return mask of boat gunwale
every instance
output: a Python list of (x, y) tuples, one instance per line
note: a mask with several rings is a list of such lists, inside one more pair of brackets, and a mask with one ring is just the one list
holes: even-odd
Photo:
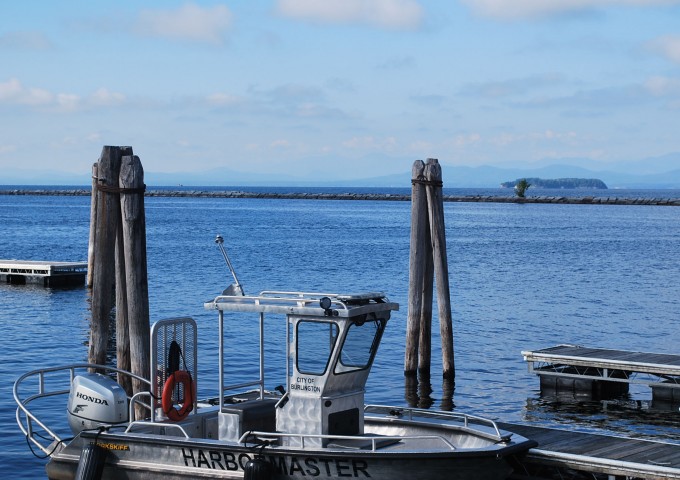
[[(296, 456), (300, 455), (326, 457), (353, 458), (363, 455), (373, 458), (390, 458), (397, 457), (412, 458), (487, 457), (491, 455), (499, 459), (520, 452), (525, 452), (538, 445), (535, 441), (521, 437), (523, 441), (507, 445), (498, 444), (494, 446), (482, 448), (433, 451), (389, 450), (370, 450), (320, 447), (314, 448), (284, 447), (271, 445), (265, 447), (265, 454), (280, 456)], [(179, 436), (105, 431), (106, 432), (83, 431), (76, 438), (80, 437), (84, 440), (117, 441), (122, 443), (132, 441), (145, 444), (159, 445), (159, 440), (163, 440), (162, 445), (169, 447), (186, 447), (225, 450), (232, 449), (236, 451), (252, 453), (254, 447), (258, 444), (228, 443), (217, 439), (195, 438), (187, 439)], [(54, 456), (68, 454), (62, 450)], [(260, 432), (264, 434), (269, 432)]]

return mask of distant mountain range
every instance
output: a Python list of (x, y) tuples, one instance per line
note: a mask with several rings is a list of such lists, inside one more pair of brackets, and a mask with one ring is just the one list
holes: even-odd
[[(565, 178), (596, 178), (602, 180), (610, 188), (680, 188), (680, 152), (662, 156), (612, 164), (605, 164), (584, 158), (565, 158), (545, 166), (528, 166), (520, 168), (489, 166), (451, 166), (440, 160), (445, 188), (496, 188), (509, 179), (534, 177), (546, 179)], [(379, 176), (350, 178), (345, 170), (343, 178), (334, 180), (330, 174), (320, 175), (316, 172), (304, 177), (285, 176), (278, 174), (265, 174), (238, 172), (223, 168), (197, 172), (169, 173), (146, 171), (145, 181), (148, 186), (293, 186), (404, 187), (410, 186), (412, 158), (392, 158), (389, 163), (405, 165), (402, 173)], [(6, 169), (0, 173), (0, 185), (91, 185), (90, 172), (77, 175), (56, 171), (33, 171), (17, 169)], [(370, 166), (371, 159), (366, 160)]]

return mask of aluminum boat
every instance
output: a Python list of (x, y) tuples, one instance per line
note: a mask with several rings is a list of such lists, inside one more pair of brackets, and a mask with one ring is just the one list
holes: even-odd
[[(364, 404), (365, 386), (388, 320), (398, 306), (381, 293), (341, 294), (266, 291), (254, 296), (234, 295), (234, 288), (206, 303), (204, 307), (217, 313), (218, 377), (214, 397), (203, 401), (195, 399), (198, 386), (197, 323), (189, 317), (156, 321), (151, 332), (151, 381), (124, 371), (100, 365), (80, 364), (36, 370), (22, 375), (14, 385), (18, 424), (32, 447), (50, 457), (46, 468), (49, 479), (97, 478), (112, 479), (309, 479), (357, 479), (500, 480), (512, 473), (513, 457), (523, 455), (535, 442), (499, 428), (492, 420), (460, 413)], [(234, 324), (252, 323), (254, 356), (259, 348), (259, 372), (251, 382), (229, 383), (244, 376), (229, 374), (238, 359), (230, 358), (230, 342)], [(268, 363), (273, 357), (269, 335), (274, 331), (283, 332), (272, 340), (280, 344), (280, 386), (271, 389)], [(114, 378), (129, 375), (144, 382), (149, 389), (129, 397)], [(58, 429), (68, 423), (73, 433), (67, 436)]]

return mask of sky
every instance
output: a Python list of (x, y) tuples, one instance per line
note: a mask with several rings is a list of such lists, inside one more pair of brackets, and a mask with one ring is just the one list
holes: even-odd
[(0, 172), (21, 169), (42, 180), (45, 170), (89, 174), (104, 145), (131, 145), (147, 172), (194, 172), (218, 169), (320, 179), (367, 177), (410, 171), (413, 160), (434, 157), (445, 165), (538, 166), (580, 160), (614, 168), (629, 161), (680, 152), (680, 0), (323, 0), (217, 1), (31, 0), (0, 3)]

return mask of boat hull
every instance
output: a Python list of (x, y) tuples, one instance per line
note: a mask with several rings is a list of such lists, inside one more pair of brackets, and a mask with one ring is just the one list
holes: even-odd
[[(373, 452), (358, 450), (306, 450), (272, 447), (262, 449), (261, 456), (272, 465), (273, 480), (310, 478), (329, 479), (342, 479), (346, 478), (386, 480), (421, 478), (431, 480), (498, 480), (506, 478), (512, 471), (509, 459), (533, 446), (530, 440), (478, 451), (422, 452)], [(159, 436), (152, 438), (118, 434), (99, 434), (95, 443), (107, 451), (102, 479), (161, 479), (217, 478), (232, 479), (243, 478), (245, 465), (261, 452), (259, 447), (225, 444), (213, 441), (199, 441)], [(46, 468), (48, 477), (53, 480), (72, 480), (75, 476), (82, 448), (95, 440), (95, 434), (82, 434), (53, 456)]]

